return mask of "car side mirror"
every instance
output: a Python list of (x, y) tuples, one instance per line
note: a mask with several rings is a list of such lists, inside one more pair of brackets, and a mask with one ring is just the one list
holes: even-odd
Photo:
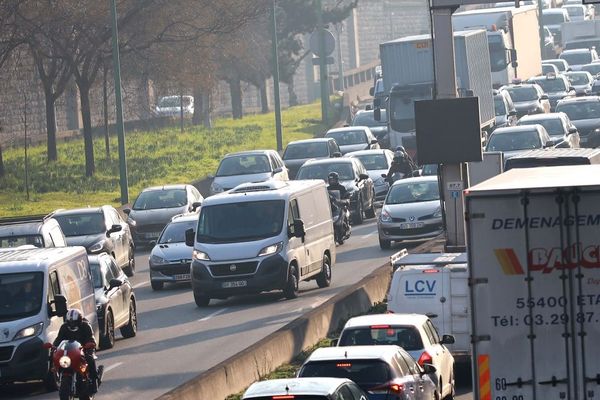
[(149, 243), (150, 246), (152, 247), (156, 246), (157, 242), (156, 240), (151, 240)]
[(572, 91), (576, 91), (576, 89), (575, 88), (571, 86), (570, 88), (569, 86), (569, 91), (571, 92)]
[(293, 225), (294, 231), (293, 233), (294, 237), (299, 238), (304, 238), (306, 233), (305, 232), (304, 224), (302, 220), (298, 219), (295, 219)]
[(131, 209), (127, 208), (125, 208), (121, 211), (125, 214), (128, 215), (131, 213)]
[(110, 280), (108, 290), (122, 286), (124, 282), (120, 279), (114, 278)]
[(376, 139), (372, 139), (370, 142), (370, 144), (377, 144), (378, 142), (378, 140)]
[(553, 141), (548, 141), (545, 143), (545, 147), (548, 148), (554, 147), (555, 145)]
[(423, 367), (423, 375), (432, 375), (436, 373), (437, 371), (436, 367), (431, 364), (424, 363), (422, 369)]
[(112, 227), (106, 232), (106, 236), (109, 237), (110, 237), (111, 234), (117, 232), (122, 231), (122, 229), (123, 229), (121, 225), (115, 224), (116, 225), (112, 225)]
[(214, 179), (215, 177), (215, 175), (213, 174), (208, 174), (207, 177), (209, 179)]
[(418, 169), (416, 170), (414, 170), (411, 175), (413, 176), (411, 177), (418, 177), (422, 176), (422, 170)]
[(192, 203), (192, 207), (191, 210), (193, 212), (197, 210), (197, 209), (201, 207), (202, 203), (203, 202), (196, 202)]
[(569, 128), (568, 133), (570, 134), (574, 134), (578, 132), (577, 129), (578, 128), (571, 127), (573, 128)]
[(381, 177), (385, 179), (386, 177), (387, 179), (387, 174), (383, 173), (385, 174), (381, 174)]
[(371, 87), (369, 90), (369, 94), (370, 96), (374, 96), (374, 87)]
[(509, 110), (508, 116), (515, 117), (513, 116), (517, 116), (517, 111), (515, 110), (511, 110), (510, 112)]
[(453, 335), (443, 335), (440, 344), (446, 345), (446, 344), (450, 345), (455, 343), (455, 339)]
[(540, 97), (540, 100), (547, 100), (549, 99), (548, 95), (544, 94)]
[(373, 113), (374, 119), (376, 121), (381, 121), (381, 109), (377, 106), (376, 106)]
[(54, 312), (56, 316), (63, 317), (66, 315), (68, 310), (67, 305), (67, 299), (64, 295), (60, 294), (55, 294), (54, 298), (53, 303), (55, 306), (55, 312)]
[(360, 174), (359, 175), (359, 180), (365, 180), (369, 178), (369, 175), (367, 174), (362, 173)]
[(275, 168), (273, 171), (273, 175), (283, 172), (283, 168), (281, 167), (277, 167), (279, 168)]
[(338, 344), (339, 340), (337, 337), (336, 339), (332, 339), (330, 343), (331, 348), (332, 347), (336, 347)]
[(193, 229), (189, 229), (185, 231), (185, 242), (188, 247), (192, 247), (194, 246), (195, 238), (195, 234)]
[(335, 152), (332, 154), (333, 158), (338, 158), (342, 157), (342, 153), (338, 151), (339, 152)]

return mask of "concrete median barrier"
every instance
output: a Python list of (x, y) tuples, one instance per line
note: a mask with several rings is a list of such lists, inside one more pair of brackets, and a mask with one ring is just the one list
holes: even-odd
[(311, 347), (330, 333), (338, 330), (349, 317), (365, 312), (375, 303), (382, 301), (386, 296), (391, 278), (391, 267), (389, 263), (382, 266), (356, 284), (342, 291), (321, 305), (244, 350), (201, 374), (197, 377), (161, 396), (159, 400), (209, 400), (223, 399), (232, 394), (239, 392), (279, 366), (289, 362), (304, 349)]

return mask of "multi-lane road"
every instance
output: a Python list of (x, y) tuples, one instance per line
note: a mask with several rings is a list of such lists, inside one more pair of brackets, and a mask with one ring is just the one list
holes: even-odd
[[(227, 300), (213, 301), (208, 308), (196, 308), (189, 285), (167, 285), (163, 291), (155, 292), (150, 288), (148, 269), (148, 251), (139, 251), (136, 258), (137, 272), (132, 279), (138, 301), (139, 332), (135, 338), (117, 340), (114, 349), (98, 352), (99, 363), (105, 365), (105, 378), (96, 399), (153, 399), (192, 378), (220, 362), (239, 352), (285, 325), (359, 280), (389, 260), (390, 255), (401, 247), (386, 251), (379, 249), (376, 224), (372, 221), (353, 228), (352, 237), (342, 246), (338, 246), (337, 262), (333, 269), (332, 286), (325, 289), (318, 289), (314, 282), (301, 283), (301, 295), (295, 300), (286, 300), (276, 293), (231, 298)], [(30, 383), (3, 387), (0, 391), (0, 398), (56, 399), (57, 393), (44, 393), (41, 384)]]

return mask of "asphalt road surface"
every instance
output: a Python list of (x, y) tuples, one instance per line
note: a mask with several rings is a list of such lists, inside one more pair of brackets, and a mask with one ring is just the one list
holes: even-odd
[[(241, 296), (219, 301), (213, 300), (208, 308), (196, 308), (189, 284), (167, 285), (163, 291), (155, 292), (150, 289), (148, 267), (148, 250), (139, 251), (136, 257), (137, 273), (131, 280), (138, 300), (139, 332), (134, 339), (117, 339), (114, 349), (98, 352), (99, 363), (105, 366), (104, 380), (96, 399), (152, 399), (189, 380), (275, 331), (364, 277), (387, 261), (389, 256), (403, 247), (412, 248), (419, 242), (395, 245), (390, 251), (381, 251), (378, 244), (377, 229), (373, 219), (364, 224), (353, 228), (352, 237), (343, 245), (338, 247), (337, 262), (333, 268), (331, 288), (319, 289), (314, 281), (302, 283), (300, 287), (301, 295), (295, 300), (286, 300), (276, 293), (269, 293), (253, 296)], [(5, 386), (0, 389), (0, 398), (57, 399), (58, 393), (45, 393), (40, 383), (28, 383)]]

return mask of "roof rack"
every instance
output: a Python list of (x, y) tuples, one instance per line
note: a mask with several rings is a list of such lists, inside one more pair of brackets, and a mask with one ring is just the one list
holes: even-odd
[(10, 225), (29, 222), (44, 222), (49, 219), (52, 218), (54, 213), (48, 214), (34, 215), (28, 216), (6, 217), (0, 218), (0, 225)]

